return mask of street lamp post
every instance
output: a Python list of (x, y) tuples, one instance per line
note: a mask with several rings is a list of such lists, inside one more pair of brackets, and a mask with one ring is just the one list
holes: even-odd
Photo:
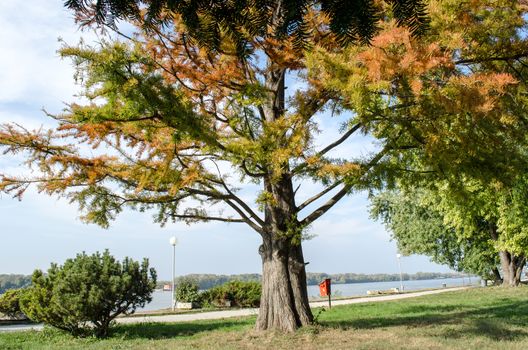
[(400, 279), (400, 292), (403, 292), (403, 280), (402, 275), (401, 262), (400, 260), (402, 255), (399, 253), (395, 256), (397, 256), (399, 269)]
[(176, 302), (175, 295), (175, 249), (177, 242), (177, 238), (173, 236), (174, 237), (171, 237), (169, 241), (170, 243), (173, 247), (173, 255), (172, 274), (172, 290), (171, 288), (172, 296), (171, 300), (172, 304), (172, 311), (175, 311)]

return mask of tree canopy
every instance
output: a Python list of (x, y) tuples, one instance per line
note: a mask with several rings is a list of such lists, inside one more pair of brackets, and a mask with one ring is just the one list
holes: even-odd
[[(116, 20), (139, 21), (147, 26), (170, 22), (173, 15), (179, 15), (189, 34), (202, 45), (216, 50), (220, 49), (222, 35), (227, 35), (236, 42), (239, 53), (243, 53), (252, 47), (252, 37), (269, 35), (268, 28), (273, 27), (273, 34), (280, 37), (293, 36), (298, 47), (309, 44), (310, 33), (313, 29), (312, 25), (306, 15), (316, 7), (329, 18), (328, 27), (342, 42), (368, 42), (375, 34), (378, 29), (378, 22), (386, 15), (387, 5), (391, 7), (393, 15), (400, 25), (408, 27), (416, 36), (426, 31), (428, 20), (425, 2), (420, 0), (390, 0), (384, 3), (371, 0), (354, 0), (350, 1), (332, 0), (309, 1), (303, 0), (283, 0), (278, 7), (276, 1), (262, 0), (239, 1), (179, 0), (65, 0), (65, 6), (75, 11), (78, 21), (84, 25), (96, 24), (115, 28)], [(281, 11), (280, 18), (270, 16), (270, 12)]]
[(363, 130), (389, 145), (407, 152), (389, 152), (386, 156), (385, 169), (379, 168), (382, 182), (390, 183), (392, 175), (411, 183), (425, 177), (449, 178), (453, 181), (464, 175), (485, 179), (501, 177), (503, 181), (514, 178), (519, 171), (525, 167), (526, 81), (527, 40), (524, 34), (526, 6), (515, 1), (430, 1), (431, 26), (427, 36), (415, 41), (407, 31), (387, 21), (382, 32), (374, 38), (370, 47), (350, 47), (338, 53), (317, 47), (308, 59), (309, 72), (319, 79), (324, 87), (346, 97), (346, 107), (356, 112), (355, 121), (363, 125)]
[(437, 181), (427, 188), (410, 187), (398, 192), (386, 192), (373, 196), (372, 214), (383, 220), (395, 238), (404, 253), (419, 253), (431, 256), (434, 261), (446, 263), (457, 269), (477, 273), (488, 279), (492, 274), (496, 280), (501, 272), (504, 285), (514, 286), (520, 283), (521, 273), (528, 255), (528, 245), (526, 229), (528, 195), (525, 176), (519, 176), (515, 182), (507, 185), (494, 181), (487, 183), (473, 179), (469, 179), (456, 183)]

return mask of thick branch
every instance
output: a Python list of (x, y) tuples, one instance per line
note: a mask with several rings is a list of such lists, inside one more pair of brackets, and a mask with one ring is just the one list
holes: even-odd
[(314, 211), (300, 222), (301, 227), (305, 227), (305, 226), (309, 225), (316, 220), (330, 209), (350, 191), (352, 187), (351, 185), (345, 185), (342, 189), (325, 203)]
[[(309, 225), (320, 217), (336, 204), (340, 200), (352, 189), (352, 185), (347, 184), (337, 193), (325, 203), (321, 206), (315, 210), (305, 218), (300, 223), (302, 227)], [(365, 174), (385, 156), (392, 148), (388, 145), (374, 157), (371, 160), (363, 169), (363, 175)]]
[(263, 172), (258, 173), (254, 173), (252, 172), (247, 168), (246, 159), (244, 159), (241, 164), (241, 166), (245, 173), (246, 174), (251, 177), (257, 178), (261, 178), (266, 176), (267, 174)]
[(299, 212), (309, 205), (310, 204), (314, 202), (329, 192), (334, 189), (341, 184), (342, 184), (342, 181), (337, 181), (337, 182), (330, 186), (314, 196), (313, 196), (305, 201), (297, 207), (297, 212)]
[[(360, 125), (359, 123), (355, 125), (339, 138), (339, 139), (332, 143), (328, 145), (324, 148), (315, 154), (315, 157), (320, 157), (324, 155), (328, 152), (341, 144), (345, 141), (361, 127), (361, 123)], [(307, 167), (308, 165), (305, 161), (294, 168), (291, 172), (292, 176), (298, 173)]]
[[(220, 181), (216, 182), (221, 184), (228, 194), (230, 199), (234, 200), (239, 205), (248, 213), (250, 217), (254, 219), (260, 226), (264, 226), (264, 222), (249, 206), (232, 191), (231, 190), (223, 180), (221, 174), (220, 170), (218, 166), (214, 160), (213, 163), (217, 169)], [(259, 232), (261, 231), (256, 230)]]
[(338, 146), (346, 140), (355, 132), (362, 126), (359, 123), (355, 125), (350, 129), (340, 138), (334, 142), (330, 144), (323, 149), (317, 153), (317, 156), (321, 156), (325, 154), (334, 148)]
[[(262, 235), (264, 232), (261, 226), (252, 221), (238, 206), (231, 201), (229, 200), (225, 200), (225, 202), (235, 210), (242, 218), (242, 220), (257, 232)], [(257, 217), (261, 222), (260, 218)]]

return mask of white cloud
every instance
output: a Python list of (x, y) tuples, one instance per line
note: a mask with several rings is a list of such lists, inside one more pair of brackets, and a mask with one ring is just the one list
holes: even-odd
[[(64, 101), (70, 101), (73, 95), (79, 88), (74, 86), (72, 65), (67, 61), (62, 61), (56, 51), (60, 48), (59, 37), (73, 44), (79, 40), (81, 34), (74, 23), (71, 15), (62, 7), (60, 2), (43, 6), (41, 0), (29, 1), (1, 1), (0, 6), (0, 22), (2, 26), (0, 33), (0, 50), (2, 54), (0, 58), (0, 103), (14, 103), (36, 105), (40, 107), (49, 107), (50, 102), (56, 108)], [(95, 35), (88, 33), (82, 33), (83, 38), (93, 39)]]

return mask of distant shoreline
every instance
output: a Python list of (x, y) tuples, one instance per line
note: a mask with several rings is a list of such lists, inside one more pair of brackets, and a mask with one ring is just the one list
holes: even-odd
[[(388, 274), (383, 273), (369, 274), (348, 273), (332, 274), (307, 272), (307, 285), (317, 285), (323, 280), (327, 278), (331, 279), (333, 284), (345, 284), (362, 283), (381, 282), (400, 281), (400, 274)], [(253, 274), (218, 275), (214, 274), (190, 274), (182, 276), (178, 276), (176, 283), (182, 279), (189, 279), (193, 280), (198, 284), (200, 289), (208, 289), (225, 283), (233, 280), (248, 281), (255, 281), (259, 282), (261, 279), (261, 274)], [(419, 272), (414, 274), (403, 273), (402, 276), (403, 281), (426, 280), (453, 278), (467, 278), (469, 275), (455, 272), (444, 273), (428, 272)], [(162, 288), (164, 284), (169, 284), (171, 281), (157, 281), (157, 288)], [(470, 275), (472, 278), (477, 276)]]

